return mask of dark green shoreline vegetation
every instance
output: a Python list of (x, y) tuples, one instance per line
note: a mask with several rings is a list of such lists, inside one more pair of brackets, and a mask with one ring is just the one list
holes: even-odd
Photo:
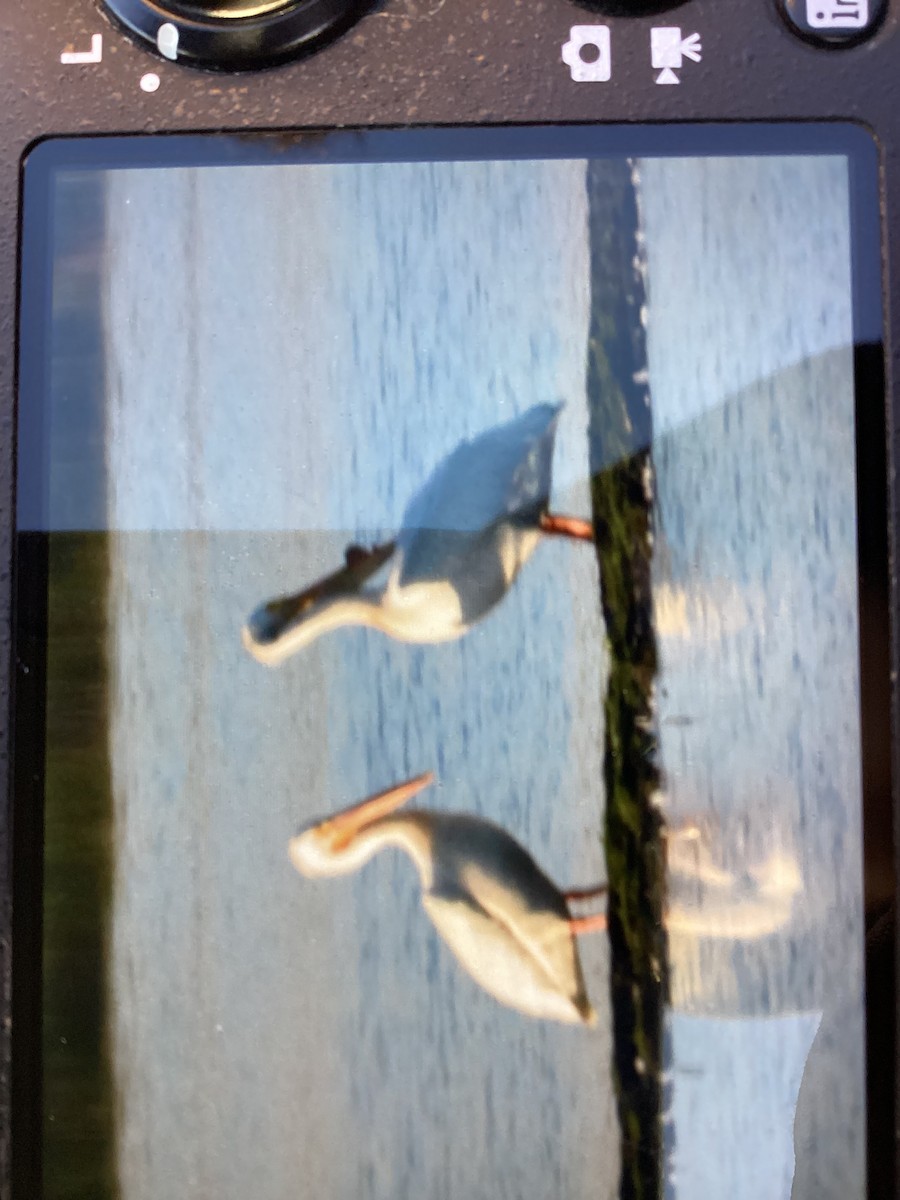
[(45, 1200), (109, 1200), (117, 1194), (114, 1158), (114, 1088), (107, 1027), (107, 956), (113, 875), (111, 779), (108, 746), (107, 595), (110, 544), (106, 533), (55, 533), (49, 539), (48, 631), (43, 944), (43, 1178)]
[(652, 615), (652, 421), (646, 379), (647, 355), (641, 315), (645, 301), (643, 282), (636, 264), (639, 211), (630, 166), (622, 161), (592, 161), (587, 172), (591, 266), (591, 309), (587, 369), (593, 513), (598, 535), (602, 604), (610, 654), (609, 680), (604, 700), (606, 821), (605, 846), (609, 884), (610, 979), (614, 1034), (614, 1076), (622, 1138), (621, 1200), (649, 1200), (662, 1194), (662, 1020), (666, 989), (666, 946), (663, 926), (664, 870), (662, 818), (655, 803), (660, 782), (652, 720), (657, 661)]
[(110, 1200), (118, 1194), (115, 1161), (115, 1093), (109, 1042), (108, 949), (113, 884), (112, 803), (108, 736), (108, 623), (109, 535), (104, 532), (106, 500), (103, 278), (106, 270), (105, 184), (99, 172), (63, 171), (55, 180), (49, 231), (53, 271), (52, 308), (46, 344), (50, 356), (45, 426), (53, 445), (45, 447), (54, 466), (48, 482), (50, 522), (93, 532), (52, 532), (48, 538), (45, 801), (44, 806), (42, 1037), (42, 1167), (44, 1200)]

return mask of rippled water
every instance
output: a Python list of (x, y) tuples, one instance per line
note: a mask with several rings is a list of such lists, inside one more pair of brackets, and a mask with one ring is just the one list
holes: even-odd
[[(584, 166), (571, 166), (405, 166), (278, 171), (262, 189), (256, 172), (119, 176), (111, 182), (110, 350), (115, 388), (109, 453), (111, 522), (119, 529), (113, 570), (116, 694), (113, 745), (118, 837), (112, 980), (116, 1067), (121, 1096), (120, 1173), (127, 1198), (168, 1194), (481, 1197), (613, 1195), (617, 1185), (617, 1140), (610, 1080), (605, 940), (584, 943), (589, 989), (602, 1014), (594, 1031), (539, 1023), (502, 1008), (463, 974), (424, 918), (411, 864), (387, 853), (353, 879), (302, 881), (287, 863), (286, 841), (299, 824), (412, 773), (434, 768), (441, 782), (421, 803), (480, 813), (506, 826), (561, 884), (595, 882), (605, 874), (600, 846), (603, 659), (595, 556), (587, 545), (542, 545), (504, 606), (462, 641), (438, 647), (405, 647), (366, 630), (327, 637), (274, 673), (256, 664), (239, 647), (240, 623), (260, 599), (333, 567), (348, 542), (395, 529), (408, 496), (457, 441), (543, 401), (565, 399), (555, 471), (565, 503), (587, 512), (584, 369), (587, 298)], [(303, 237), (284, 239), (302, 221)]]
[(641, 171), (649, 288), (648, 353), (657, 436), (658, 540), (653, 568), (660, 657), (659, 718), (667, 816), (676, 830), (691, 829), (698, 837), (670, 843), (671, 893), (680, 918), (669, 933), (672, 977), (673, 1189), (677, 1197), (791, 1195), (796, 1198), (864, 1195), (865, 1186), (862, 852), (852, 330), (846, 164), (836, 159), (642, 163)]
[[(123, 1195), (528, 1197), (613, 1195), (618, 1181), (604, 938), (583, 943), (589, 990), (602, 1015), (595, 1031), (556, 1027), (502, 1009), (463, 974), (426, 922), (410, 864), (386, 853), (355, 878), (305, 882), (288, 865), (285, 842), (301, 822), (428, 767), (441, 779), (422, 804), (478, 812), (507, 826), (560, 883), (590, 884), (602, 876), (601, 705), (605, 675), (594, 555), (583, 545), (543, 545), (500, 610), (458, 644), (404, 647), (365, 630), (331, 635), (272, 673), (240, 649), (239, 624), (261, 599), (332, 568), (348, 540), (379, 538), (395, 528), (410, 494), (457, 441), (546, 400), (566, 400), (556, 461), (557, 503), (587, 513), (584, 369), (589, 303), (583, 163), (179, 170), (111, 176), (108, 297), (110, 523), (117, 529), (111, 591), (117, 864), (110, 987), (119, 1104), (119, 1164)], [(816, 1035), (797, 1115), (798, 1196), (839, 1178), (843, 1195), (862, 1195), (862, 1045), (858, 702), (846, 182), (840, 162), (641, 163), (647, 260), (649, 376), (657, 429), (658, 537), (654, 582), (661, 661), (659, 716), (668, 816), (700, 833), (674, 853), (673, 898), (686, 924), (673, 938), (671, 1190), (679, 1196), (787, 1194), (793, 1170), (793, 1116), (810, 1040)], [(767, 926), (739, 933), (734, 903)], [(815, 220), (801, 200), (818, 196)]]

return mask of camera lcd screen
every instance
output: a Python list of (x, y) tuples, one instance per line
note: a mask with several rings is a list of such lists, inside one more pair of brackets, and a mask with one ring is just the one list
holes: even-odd
[[(861, 568), (867, 481), (858, 433), (863, 408), (883, 405), (860, 366), (881, 340), (874, 147), (859, 130), (799, 128), (433, 130), (255, 137), (46, 141), (26, 159), (20, 343), (16, 765), (22, 935), (15, 952), (35, 1007), (34, 1171), (46, 1197), (483, 1200), (618, 1196), (624, 1160), (614, 981), (601, 888), (621, 889), (631, 867), (608, 850), (607, 793), (627, 816), (632, 798), (616, 771), (635, 751), (615, 701), (623, 658), (639, 626), (655, 649), (635, 678), (657, 766), (666, 890), (660, 1178), (677, 1198), (863, 1196), (866, 1176), (863, 804), (870, 777), (861, 740), (886, 717), (866, 710), (860, 648), (881, 629)], [(602, 508), (603, 478), (632, 454), (643, 454), (641, 483)], [(618, 560), (638, 543), (646, 596), (616, 585)]]

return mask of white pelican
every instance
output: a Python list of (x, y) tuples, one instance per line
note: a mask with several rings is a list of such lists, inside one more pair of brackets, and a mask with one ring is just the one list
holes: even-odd
[(405, 642), (436, 643), (459, 638), (502, 599), (544, 534), (593, 540), (590, 521), (548, 513), (554, 439), (561, 405), (544, 404), (457, 446), (442, 462), (407, 507), (396, 541), (367, 552), (351, 546), (345, 568), (300, 592), (269, 601), (255, 610), (242, 631), (243, 646), (260, 662), (274, 666), (324, 633), (344, 625), (367, 625)]
[(604, 894), (605, 888), (563, 893), (544, 874), (525, 849), (502, 828), (472, 815), (415, 810), (395, 815), (394, 810), (434, 780), (430, 772), (390, 788), (334, 816), (307, 827), (291, 840), (289, 850), (294, 867), (307, 877), (331, 876), (354, 871), (383, 847), (399, 847), (411, 857), (420, 875), (423, 906), (436, 928), (467, 972), (499, 1002), (532, 1016), (570, 1023), (594, 1024), (596, 1016), (587, 996), (574, 935), (606, 926), (604, 914), (573, 918), (567, 902)]

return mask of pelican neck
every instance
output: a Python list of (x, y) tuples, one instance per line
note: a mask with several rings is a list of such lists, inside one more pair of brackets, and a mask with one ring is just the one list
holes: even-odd
[(362, 856), (364, 861), (381, 849), (389, 846), (404, 851), (412, 860), (417, 870), (423, 890), (428, 891), (432, 885), (434, 875), (432, 845), (427, 814), (411, 811), (403, 814), (386, 816), (374, 822), (359, 832), (354, 839), (354, 847)]

